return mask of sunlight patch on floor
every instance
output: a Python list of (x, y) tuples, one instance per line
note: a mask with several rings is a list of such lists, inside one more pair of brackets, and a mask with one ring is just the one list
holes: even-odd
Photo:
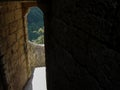
[(46, 73), (45, 69), (47, 69), (45, 67), (41, 67), (39, 68), (35, 68), (35, 69), (32, 82), (32, 86), (33, 90), (47, 90), (46, 85)]
[(46, 67), (38, 67), (40, 68), (36, 68), (35, 67), (34, 72), (28, 82), (24, 89), (25, 90), (47, 90), (46, 81)]
[(32, 82), (33, 90), (47, 90), (46, 85), (46, 73), (45, 69), (47, 69), (45, 67), (41, 67), (39, 68), (35, 68), (34, 74)]

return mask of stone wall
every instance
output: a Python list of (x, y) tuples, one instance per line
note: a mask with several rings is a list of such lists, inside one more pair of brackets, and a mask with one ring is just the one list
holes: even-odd
[(47, 13), (49, 16), (48, 26), (47, 26), (45, 34), (46, 56), (47, 76), (47, 80), (48, 90), (120, 90), (120, 35), (120, 4), (119, 0), (51, 0), (50, 7), (48, 7), (50, 11)]
[(29, 78), (30, 78), (32, 71), (35, 67), (44, 66), (45, 66), (45, 56), (44, 45), (37, 45), (31, 42), (28, 42), (28, 33), (26, 27), (27, 23), (25, 17), (25, 15), (30, 7), (32, 6), (36, 6), (38, 4), (35, 2), (28, 2), (12, 1), (9, 1), (5, 2), (0, 2), (0, 90), (23, 90), (23, 88)]
[(3, 57), (2, 60), (3, 65), (4, 63), (4, 71), (6, 79), (7, 85), (8, 83), (8, 90), (22, 90), (22, 88), (25, 84), (28, 78), (30, 73), (28, 64), (27, 49), (27, 45), (26, 41), (24, 28), (23, 21), (22, 11), (22, 7), (21, 3), (16, 1), (17, 2), (0, 2), (0, 52)]
[(36, 44), (32, 42), (28, 41), (28, 57), (29, 63), (32, 69), (34, 69), (36, 67), (40, 67), (45, 66), (45, 55), (44, 44)]

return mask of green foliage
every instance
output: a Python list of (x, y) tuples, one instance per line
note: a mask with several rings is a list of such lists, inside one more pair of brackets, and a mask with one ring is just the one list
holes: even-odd
[(32, 41), (38, 44), (44, 44), (44, 28), (40, 28), (37, 33), (38, 33), (41, 35), (36, 39)]
[(31, 7), (30, 11), (27, 17), (28, 26), (27, 24), (28, 30), (28, 37), (30, 41), (40, 44), (44, 44), (44, 27), (43, 12), (37, 7)]
[(38, 31), (39, 27), (34, 23), (33, 23), (29, 25), (28, 28), (28, 36), (30, 41), (34, 40), (35, 38), (36, 40), (39, 35)]

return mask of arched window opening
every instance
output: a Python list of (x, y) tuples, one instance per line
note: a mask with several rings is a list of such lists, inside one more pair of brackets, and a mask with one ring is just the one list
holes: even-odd
[(41, 9), (37, 7), (31, 7), (29, 10), (27, 17), (27, 21), (28, 25), (27, 23), (28, 31), (28, 39), (32, 42), (36, 43), (37, 44), (44, 44), (44, 15)]
[(31, 74), (31, 77), (27, 84), (25, 88), (25, 90), (47, 90), (46, 81), (46, 73), (45, 68), (46, 70), (45, 63), (45, 55), (44, 38), (44, 15), (41, 9), (36, 6), (32, 7), (31, 6), (28, 10), (28, 11), (25, 16), (25, 25), (27, 33), (28, 47), (28, 64), (30, 65), (28, 65), (30, 68), (32, 72), (33, 70), (33, 74)]

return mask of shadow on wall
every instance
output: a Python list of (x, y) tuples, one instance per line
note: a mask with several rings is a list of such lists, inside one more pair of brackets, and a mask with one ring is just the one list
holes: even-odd
[(7, 82), (5, 76), (4, 69), (3, 66), (4, 68), (3, 60), (2, 62), (3, 54), (2, 56), (0, 52), (0, 90), (7, 90), (8, 88)]
[(34, 74), (33, 76), (34, 71), (34, 69), (32, 73), (32, 74), (27, 83), (27, 85), (25, 85), (24, 90), (33, 90), (32, 82), (33, 78)]

